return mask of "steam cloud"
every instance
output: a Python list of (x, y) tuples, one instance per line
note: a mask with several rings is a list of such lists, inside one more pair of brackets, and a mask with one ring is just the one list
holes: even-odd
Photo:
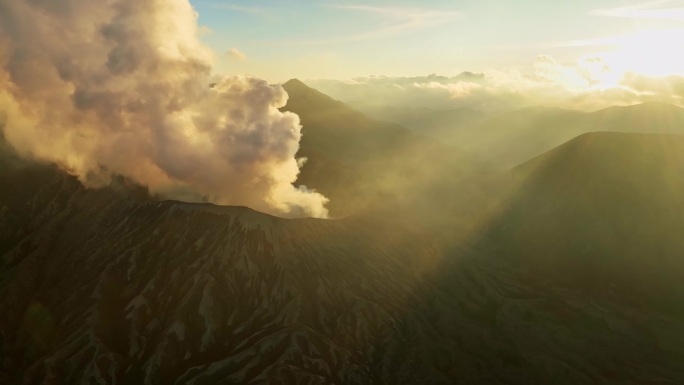
[(57, 163), (74, 174), (87, 186), (103, 185), (114, 172), (130, 177), (167, 197), (188, 200), (207, 200), (220, 204), (243, 205), (279, 215), (324, 217), (326, 198), (315, 192), (293, 187), (300, 167), (295, 157), (301, 135), (298, 115), (278, 111), (288, 98), (283, 88), (252, 77), (227, 77), (212, 80), (211, 68), (212, 54), (198, 39), (197, 14), (187, 0), (62, 0), (0, 0), (0, 113), (6, 139), (22, 154)]

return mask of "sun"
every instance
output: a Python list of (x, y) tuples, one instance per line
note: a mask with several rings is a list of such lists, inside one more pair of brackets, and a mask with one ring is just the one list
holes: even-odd
[(672, 30), (659, 30), (645, 31), (622, 36), (615, 39), (615, 44), (613, 49), (600, 55), (603, 61), (615, 72), (625, 74), (629, 72), (658, 77), (684, 73), (684, 44), (680, 43), (684, 40), (684, 29), (676, 29)]

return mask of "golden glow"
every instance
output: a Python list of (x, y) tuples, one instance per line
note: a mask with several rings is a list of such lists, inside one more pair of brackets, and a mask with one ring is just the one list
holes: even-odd
[(681, 43), (684, 39), (684, 29), (677, 29), (673, 30), (663, 30), (647, 31), (611, 38), (613, 49), (600, 55), (613, 72), (621, 75), (630, 72), (653, 76), (665, 76), (684, 72), (684, 51)]

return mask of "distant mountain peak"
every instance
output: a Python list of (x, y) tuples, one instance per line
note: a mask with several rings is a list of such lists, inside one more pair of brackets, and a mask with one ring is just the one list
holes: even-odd
[(291, 79), (286, 82), (282, 84), (283, 88), (290, 94), (315, 94), (319, 96), (327, 98), (333, 100), (330, 97), (320, 92), (315, 89), (310, 87), (300, 80), (295, 78), (296, 79)]
[(315, 89), (310, 87), (298, 79), (292, 79), (282, 84), (283, 87), (289, 96), (288, 105), (284, 109), (289, 110), (294, 105), (296, 110), (303, 108), (313, 108), (317, 110), (330, 108), (334, 106), (339, 107), (342, 103)]
[(597, 113), (604, 113), (613, 111), (616, 112), (649, 113), (654, 113), (661, 114), (666, 112), (673, 113), (680, 113), (684, 112), (683, 108), (673, 104), (664, 102), (654, 101), (649, 101), (647, 102), (624, 106), (613, 106), (594, 112)]
[(284, 83), (283, 82), (283, 87), (290, 88), (300, 87), (305, 88), (310, 88), (304, 83), (300, 80), (295, 78), (293, 78)]

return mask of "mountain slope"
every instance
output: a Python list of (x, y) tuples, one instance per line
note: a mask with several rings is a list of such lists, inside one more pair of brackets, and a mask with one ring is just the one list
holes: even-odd
[[(22, 215), (1, 218), (2, 235), (13, 230), (20, 219), (26, 224), (16, 236), (5, 238), (0, 279), (3, 371), (7, 382), (41, 383), (51, 377), (68, 384), (95, 381), (99, 383), (257, 383), (267, 379), (291, 383), (293, 377), (303, 381), (352, 383), (364, 372), (353, 363), (364, 359), (358, 350), (377, 338), (373, 333), (408, 302), (414, 274), (404, 262), (414, 247), (399, 239), (396, 244), (362, 232), (351, 232), (338, 222), (314, 220), (282, 220), (246, 209), (154, 201), (130, 195), (126, 187), (87, 192), (73, 179), (47, 167), (39, 189), (22, 191), (23, 202), (1, 202), (16, 207), (35, 207), (35, 212), (24, 210)], [(2, 182), (22, 187), (24, 172), (5, 175)], [(395, 272), (390, 283), (381, 277), (388, 271)], [(379, 303), (375, 293), (387, 293)]]
[[(671, 134), (684, 134), (684, 109), (673, 105), (662, 103), (645, 103), (637, 105), (622, 107), (613, 107), (589, 113), (555, 108), (533, 107), (498, 114), (464, 126), (461, 122), (455, 121), (451, 126), (447, 125), (434, 137), (446, 143), (467, 151), (503, 168), (509, 168), (522, 163), (584, 133), (600, 131)], [(430, 125), (428, 117), (428, 122), (415, 121), (411, 127), (418, 132)]]
[(680, 282), (684, 272), (684, 241), (681, 236), (684, 225), (684, 137), (677, 135), (656, 135), (597, 132), (583, 135), (514, 169), (513, 173), (517, 180), (510, 189), (505, 208), (493, 226), (492, 236), (486, 241), (496, 245), (501, 254), (516, 260), (529, 268), (533, 276), (609, 295), (646, 306), (653, 305), (662, 309), (682, 312), (681, 300), (684, 296), (684, 287)]
[[(495, 244), (440, 243), (431, 234), (409, 230), (390, 218), (352, 217), (343, 220), (279, 219), (244, 208), (154, 201), (140, 188), (121, 178), (106, 189), (88, 190), (52, 166), (19, 163), (12, 166), (0, 163), (0, 185), (13, 187), (0, 195), (0, 337), (1, 383), (128, 384), (377, 384), (579, 384), (678, 384), (684, 382), (682, 318), (608, 296), (595, 295), (557, 282), (530, 279), (525, 265), (512, 258), (502, 258)], [(531, 211), (532, 219), (540, 218), (544, 212)], [(638, 238), (625, 237), (626, 248)], [(551, 185), (562, 182), (544, 177)]]
[(401, 126), (371, 119), (359, 112), (309, 87), (297, 80), (291, 80), (283, 85), (290, 97), (284, 110), (295, 112), (300, 116), (303, 127), (299, 155), (309, 159), (304, 166), (298, 183), (318, 189), (331, 198), (332, 215), (348, 214), (370, 204), (383, 205), (398, 201), (419, 201), (413, 197), (435, 190), (435, 184), (452, 186), (482, 169), (472, 156), (437, 141), (420, 136)]

